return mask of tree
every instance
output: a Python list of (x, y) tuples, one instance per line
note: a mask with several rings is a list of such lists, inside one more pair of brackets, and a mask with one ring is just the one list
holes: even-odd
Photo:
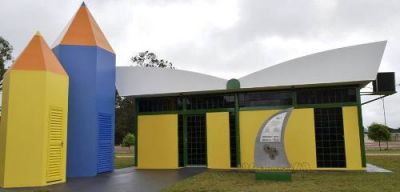
[[(135, 113), (135, 99), (131, 97), (122, 97), (116, 92), (116, 99), (115, 103), (116, 111), (116, 119), (115, 142), (116, 145), (123, 144), (123, 140), (125, 136), (129, 133), (133, 133), (136, 128), (135, 123), (136, 125), (135, 118), (136, 114)], [(146, 67), (152, 67), (169, 68), (174, 69), (172, 63), (166, 60), (162, 59), (158, 59), (156, 55), (153, 52), (145, 51), (141, 52), (136, 56), (131, 57), (131, 62), (137, 66)]]
[(132, 63), (136, 64), (136, 66), (145, 67), (155, 67), (166, 68), (170, 68), (174, 69), (172, 63), (167, 60), (162, 59), (158, 59), (158, 58), (155, 53), (147, 51), (143, 51), (145, 52), (139, 52), (139, 54), (135, 56), (131, 57), (131, 59), (130, 59)]
[(4, 79), (3, 78), (3, 76), (6, 71), (5, 67), (5, 63), (12, 60), (12, 54), (13, 48), (11, 44), (6, 40), (2, 37), (0, 35), (0, 80)]
[(124, 137), (122, 144), (124, 144), (122, 145), (129, 148), (130, 150), (130, 146), (131, 146), (135, 144), (135, 136), (133, 134), (129, 133)]
[[(368, 128), (368, 137), (374, 141), (379, 143), (379, 148), (381, 152), (381, 144), (380, 146), (381, 141), (389, 141), (390, 139), (390, 133), (388, 127), (385, 125), (380, 124), (376, 123), (372, 123)], [(388, 150), (388, 145), (387, 148)]]
[(116, 109), (115, 111), (116, 117), (116, 121), (115, 140), (115, 144), (118, 145), (122, 143), (123, 142), (123, 138), (129, 133), (133, 133), (136, 121), (135, 123), (135, 110), (134, 99), (129, 97), (120, 97), (117, 92), (116, 95), (116, 101), (115, 105)]

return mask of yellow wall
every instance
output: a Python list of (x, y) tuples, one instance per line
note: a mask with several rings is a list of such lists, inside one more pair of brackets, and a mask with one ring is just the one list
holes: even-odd
[[(357, 106), (343, 107), (343, 117), (347, 168), (317, 168), (314, 117), (314, 108), (293, 109), (287, 124), (284, 139), (285, 150), (290, 166), (294, 169), (333, 170), (362, 170), (358, 120)], [(174, 168), (178, 168), (178, 158), (177, 115), (143, 115), (138, 117), (138, 168), (150, 168), (155, 169)], [(214, 113), (207, 113), (206, 117), (207, 121), (207, 145), (208, 167), (218, 169), (230, 169), (229, 112), (216, 112)], [(254, 168), (254, 149), (256, 136), (260, 128), (265, 121), (280, 110), (256, 110), (252, 111), (239, 111), (239, 123), (241, 168), (248, 169)]]
[[(347, 168), (317, 168), (315, 135), (314, 116), (314, 108), (294, 109), (292, 112), (286, 128), (284, 142), (287, 158), (292, 169), (307, 169), (330, 170), (362, 170), (360, 145), (359, 134), (358, 115), (356, 106), (352, 106), (348, 107), (343, 107), (343, 118)], [(280, 110), (261, 110), (257, 111), (240, 111), (240, 138), (241, 158), (242, 168), (253, 168), (255, 139), (259, 129), (264, 121)]]
[(229, 112), (216, 112), (214, 113), (206, 113), (207, 129), (207, 148), (208, 168), (221, 169), (230, 169), (230, 144), (229, 137), (230, 139), (229, 130)]
[[(284, 143), (288, 160), (292, 168), (303, 169), (311, 169), (316, 167), (315, 142), (314, 124), (313, 113), (313, 109), (294, 109), (287, 124)], [(240, 134), (241, 160), (242, 168), (254, 168), (254, 152), (255, 140), (259, 129), (265, 121), (280, 110), (259, 110), (255, 111), (240, 111)]]
[(8, 71), (4, 74), (3, 81), (3, 86), (2, 105), (2, 109), (0, 131), (0, 186), (4, 186), (4, 182), (5, 164), (5, 159), (6, 152), (5, 150), (6, 146), (6, 142), (7, 128), (6, 130), (8, 119), (8, 113), (4, 112), (8, 110), (8, 102), (9, 94), (5, 94), (9, 92), (9, 79), (8, 75), (9, 73)]
[(45, 161), (43, 157), (45, 136), (45, 111), (43, 107), (45, 106), (45, 91), (46, 75), (42, 72), (10, 71), (9, 76), (10, 79), (8, 111), (2, 111), (8, 115), (8, 127), (1, 127), (7, 130), (6, 153), (5, 166), (4, 187), (36, 186), (45, 184), (43, 177), (45, 169), (44, 165)]
[(259, 129), (265, 121), (267, 119), (280, 110), (257, 110), (255, 111), (240, 111), (239, 113), (240, 145), (241, 167), (246, 169), (254, 167), (254, 152), (255, 142)]
[(178, 168), (178, 116), (175, 114), (169, 114), (167, 115), (142, 115), (138, 116), (138, 168), (149, 169), (173, 169)]
[(305, 109), (296, 109), (292, 111), (291, 115), (286, 128), (284, 142), (287, 157), (291, 167), (294, 169), (316, 169), (316, 150), (315, 137), (314, 114), (314, 110), (311, 108), (307, 108)]
[[(54, 103), (64, 106), (67, 111), (68, 84), (68, 80), (67, 76), (50, 74), (50, 72), (40, 71), (30, 71), (10, 70), (7, 77), (9, 82), (6, 86), (4, 94), (5, 98), (4, 102), (7, 102), (7, 109), (2, 111), (4, 116), (1, 122), (1, 133), (6, 132), (4, 145), (6, 150), (0, 152), (4, 157), (4, 180), (0, 183), (2, 187), (18, 187), (41, 186), (48, 184), (46, 179), (47, 151), (48, 108), (50, 103)], [(66, 141), (64, 141), (64, 152), (65, 154)], [(65, 122), (64, 133), (66, 133), (66, 120)], [(65, 182), (65, 170), (63, 174)], [(63, 165), (65, 168), (65, 160)]]
[(363, 169), (362, 166), (361, 153), (360, 144), (359, 129), (358, 114), (357, 107), (355, 106), (350, 106), (348, 107), (343, 107), (343, 117), (344, 131), (345, 143), (346, 157), (346, 161), (347, 169), (358, 170)]

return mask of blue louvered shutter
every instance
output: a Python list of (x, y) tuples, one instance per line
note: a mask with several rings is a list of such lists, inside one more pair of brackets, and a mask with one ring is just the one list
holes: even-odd
[(109, 114), (103, 113), (99, 113), (98, 116), (98, 135), (97, 156), (97, 172), (99, 173), (108, 172), (113, 170), (113, 146), (114, 146), (112, 142), (113, 141), (112, 134), (113, 130), (112, 129), (112, 116)]

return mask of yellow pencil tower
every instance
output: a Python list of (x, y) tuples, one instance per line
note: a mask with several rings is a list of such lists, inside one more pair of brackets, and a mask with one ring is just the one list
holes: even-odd
[(68, 76), (56, 57), (43, 39), (41, 35), (37, 33), (5, 75), (3, 82), (2, 114), (0, 132), (0, 187), (21, 187), (42, 186), (57, 183), (65, 182), (66, 174), (66, 141), (68, 101)]

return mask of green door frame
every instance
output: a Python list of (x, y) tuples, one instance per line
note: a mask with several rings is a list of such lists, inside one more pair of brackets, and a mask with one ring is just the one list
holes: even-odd
[[(207, 162), (208, 157), (207, 148), (207, 127), (206, 125), (207, 121), (206, 116), (206, 112), (202, 111), (194, 111), (190, 113), (183, 114), (183, 123), (184, 149), (184, 167), (190, 166), (192, 166), (188, 164), (188, 132), (187, 117), (189, 116), (200, 115), (204, 115), (205, 121), (204, 119), (205, 141), (205, 149), (206, 161), (204, 165), (205, 166), (207, 167), (208, 165), (208, 160)], [(201, 166), (203, 165), (198, 165)]]

